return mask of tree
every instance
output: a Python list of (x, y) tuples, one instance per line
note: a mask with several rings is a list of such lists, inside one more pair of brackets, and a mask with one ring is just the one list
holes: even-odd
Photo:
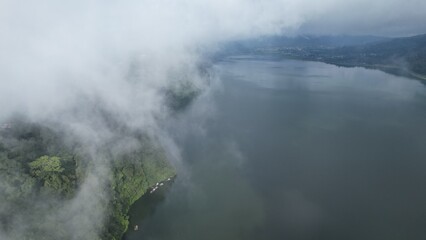
[(31, 175), (40, 179), (44, 179), (50, 176), (59, 174), (60, 173), (64, 171), (64, 170), (61, 166), (61, 162), (59, 157), (55, 156), (50, 157), (48, 156), (42, 156), (37, 159), (29, 164), (30, 170)]
[(30, 170), (31, 175), (36, 178), (41, 182), (46, 189), (55, 189), (58, 193), (65, 192), (70, 192), (70, 180), (65, 176), (61, 174), (64, 170), (61, 166), (61, 162), (59, 157), (55, 156), (50, 157), (48, 156), (42, 156), (29, 164)]

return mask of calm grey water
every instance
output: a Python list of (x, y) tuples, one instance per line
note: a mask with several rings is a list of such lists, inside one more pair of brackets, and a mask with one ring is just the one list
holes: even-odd
[(245, 58), (230, 58), (214, 67), (222, 79), (220, 85), (214, 87), (208, 97), (201, 97), (186, 113), (181, 115), (171, 128), (182, 152), (179, 177), (169, 186), (154, 194), (142, 198), (131, 210), (131, 225), (139, 224), (139, 231), (130, 230), (125, 239), (132, 240), (146, 239), (209, 240), (267, 239), (308, 240), (426, 239), (426, 87), (418, 81), (386, 74), (379, 71), (359, 68), (342, 68), (321, 63), (286, 60), (276, 61)]

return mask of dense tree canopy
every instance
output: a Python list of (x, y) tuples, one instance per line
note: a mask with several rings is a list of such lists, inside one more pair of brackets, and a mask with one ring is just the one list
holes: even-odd
[[(0, 192), (0, 202), (9, 203), (10, 215), (0, 211), (0, 228), (7, 228), (9, 223), (14, 221), (15, 216), (19, 218), (18, 213), (35, 215), (42, 214), (43, 209), (36, 206), (37, 199), (45, 200), (49, 198), (53, 200), (48, 210), (53, 212), (61, 207), (61, 200), (69, 199), (74, 197), (80, 183), (84, 182), (85, 174), (89, 162), (82, 146), (77, 143), (67, 144), (60, 138), (62, 134), (45, 127), (22, 123), (15, 123), (14, 127), (0, 132)], [(106, 157), (110, 158), (113, 167), (110, 181), (106, 190), (111, 197), (107, 203), (106, 222), (102, 228), (101, 239), (108, 239), (115, 240), (120, 239), (128, 227), (129, 221), (128, 213), (130, 206), (146, 192), (149, 187), (174, 175), (174, 170), (167, 161), (164, 152), (147, 137), (142, 135), (136, 135), (135, 139), (140, 140), (140, 148), (133, 151), (117, 155), (112, 155), (108, 146), (102, 149)], [(28, 227), (33, 227), (23, 233), (30, 239), (69, 239), (66, 232), (56, 231), (63, 223), (56, 221), (47, 222), (37, 221), (35, 225), (28, 223)], [(91, 236), (87, 236), (87, 239), (98, 239)]]
[(54, 156), (50, 157), (45, 155), (45, 156), (40, 157), (34, 161), (30, 163), (29, 162), (30, 170), (30, 171), (32, 175), (38, 178), (45, 178), (52, 175), (58, 174), (64, 171), (65, 170), (61, 166), (60, 158), (56, 156)]

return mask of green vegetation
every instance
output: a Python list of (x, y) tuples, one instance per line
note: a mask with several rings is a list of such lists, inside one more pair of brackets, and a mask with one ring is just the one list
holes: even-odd
[(62, 194), (70, 195), (73, 193), (75, 186), (75, 175), (70, 175), (63, 173), (65, 168), (62, 168), (60, 158), (56, 156), (43, 156), (29, 163), (30, 173), (31, 176), (43, 185), (44, 188)]
[[(129, 222), (128, 212), (131, 205), (152, 187), (176, 174), (168, 161), (164, 151), (155, 140), (149, 137), (144, 133), (128, 129), (112, 116), (100, 110), (99, 120), (106, 124), (114, 137), (95, 147), (86, 146), (69, 133), (61, 132), (58, 127), (53, 128), (17, 119), (10, 120), (10, 122), (0, 125), (0, 203), (0, 230), (11, 235), (11, 239), (35, 240), (39, 239), (50, 240), (62, 239), (119, 240), (128, 228)], [(98, 168), (106, 168), (106, 178), (103, 174), (101, 189), (94, 189), (92, 195), (101, 194), (93, 198), (101, 200), (93, 205), (90, 198), (83, 203), (99, 212), (104, 213), (105, 222), (100, 219), (94, 222), (84, 219), (75, 221), (72, 214), (67, 212), (75, 209), (62, 211), (65, 203), (71, 203), (83, 187), (83, 183), (90, 181), (90, 173), (96, 172)], [(185, 109), (201, 91), (189, 81), (183, 81), (165, 89), (166, 100), (169, 108), (176, 112)], [(86, 224), (94, 227), (81, 234), (80, 228)], [(130, 144), (133, 147), (127, 148), (127, 138), (131, 139)], [(93, 160), (93, 151), (101, 160)], [(70, 224), (77, 224), (78, 226), (66, 227)], [(10, 231), (18, 228), (20, 231)]]
[[(78, 191), (79, 187), (85, 180), (89, 168), (94, 166), (88, 158), (85, 148), (77, 142), (65, 138), (65, 134), (37, 124), (14, 121), (9, 129), (0, 129), (0, 202), (7, 203), (10, 211), (0, 211), (0, 229), (10, 229), (15, 221), (16, 213), (21, 213), (33, 225), (25, 227), (23, 239), (68, 239), (63, 222), (54, 219), (44, 222), (32, 218), (38, 216), (42, 216), (46, 211), (53, 212), (61, 207), (61, 202), (72, 199)], [(139, 146), (131, 150), (114, 152), (108, 146), (101, 149), (103, 155), (110, 159), (112, 174), (104, 190), (110, 197), (102, 208), (107, 209), (105, 226), (99, 226), (102, 230), (101, 239), (121, 239), (129, 224), (128, 212), (131, 205), (157, 183), (175, 175), (174, 169), (170, 166), (162, 149), (144, 134), (134, 134), (134, 138), (138, 141)], [(48, 205), (39, 208), (32, 205), (38, 202)], [(96, 239), (96, 235), (87, 236), (87, 239)]]
[(129, 221), (128, 213), (130, 206), (144, 194), (146, 193), (148, 189), (157, 183), (163, 181), (168, 178), (175, 175), (174, 170), (167, 161), (163, 151), (147, 142), (142, 150), (133, 152), (133, 153), (124, 155), (114, 161), (114, 177), (112, 182), (113, 196), (114, 196), (112, 200), (113, 210), (109, 218), (110, 223), (103, 239), (121, 239), (121, 237), (128, 227)]
[(64, 170), (61, 166), (60, 158), (55, 156), (50, 157), (48, 156), (42, 156), (36, 160), (30, 163), (29, 162), (30, 170), (31, 174), (35, 177), (45, 179), (43, 178), (48, 178), (51, 176), (59, 175), (60, 173), (64, 171)]

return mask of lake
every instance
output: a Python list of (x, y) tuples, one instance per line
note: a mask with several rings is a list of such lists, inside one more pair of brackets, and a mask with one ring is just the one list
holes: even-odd
[[(426, 88), (422, 82), (362, 68), (344, 68), (322, 63), (288, 60), (277, 61), (243, 56), (224, 59), (213, 67), (220, 79), (205, 95), (196, 100), (190, 108), (169, 125), (170, 131), (180, 150), (181, 159), (177, 164), (179, 175), (173, 182), (156, 193), (145, 196), (134, 205), (131, 211), (131, 225), (126, 240), (236, 240), (283, 239), (312, 240), (425, 239), (426, 233)], [(139, 224), (139, 231), (132, 231), (135, 224)]]

